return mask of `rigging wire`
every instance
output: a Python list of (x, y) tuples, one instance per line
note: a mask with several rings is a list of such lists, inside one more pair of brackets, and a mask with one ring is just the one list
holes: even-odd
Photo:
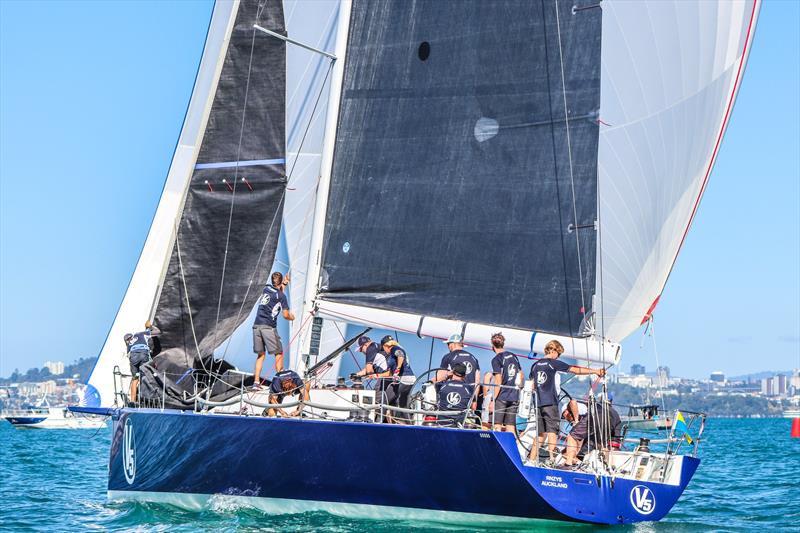
[[(249, 89), (251, 78), (256, 32), (254, 27), (252, 33), (250, 50), (242, 111), (239, 137), (237, 146), (236, 161), (228, 220), (225, 245), (217, 308), (212, 346), (217, 346), (217, 338), (223, 293), (224, 284), (232, 225), (233, 214), (235, 202), (242, 142), (244, 133), (244, 128), (247, 111), (247, 104), (249, 93)], [(259, 6), (256, 20), (258, 21), (260, 16), (261, 10)]]
[[(568, 153), (571, 194), (575, 240), (581, 302), (581, 312), (583, 316), (583, 324), (587, 324), (587, 313), (583, 280), (583, 274), (580, 239), (578, 225), (577, 206), (570, 129), (570, 120), (567, 99), (566, 82), (559, 10), (558, 0), (554, 0), (558, 45), (564, 114), (564, 121)], [(606, 369), (604, 350), (605, 339), (604, 335), (600, 339), (602, 368)], [(587, 336), (584, 340), (587, 354), (589, 350), (589, 340)], [(611, 413), (603, 409), (604, 418)], [(606, 378), (603, 377), (603, 386), (606, 390)], [(607, 389), (603, 400), (607, 402)], [(567, 299), (569, 306), (569, 293)], [(573, 354), (574, 352), (574, 339), (573, 342)], [(602, 284), (602, 273), (601, 275), (601, 286)]]
[[(558, 212), (559, 221), (562, 222), (562, 209), (561, 194), (559, 184), (559, 173), (555, 129), (554, 125), (556, 121), (554, 116), (553, 101), (553, 92), (549, 66), (550, 64), (549, 37), (546, 23), (543, 28), (543, 45), (545, 56), (545, 75), (547, 84), (548, 94), (547, 102), (551, 124), (550, 129), (553, 158), (555, 186), (556, 205)], [(569, 323), (570, 333), (573, 329), (573, 318), (570, 306), (569, 297), (569, 280), (567, 272), (567, 261), (564, 232), (562, 230), (559, 234), (561, 245), (561, 256), (564, 281), (566, 314)], [(543, 20), (546, 20), (546, 15), (545, 0), (541, 0), (541, 15)], [(575, 351), (575, 342), (573, 338), (572, 343), (573, 354)], [(560, 29), (559, 31), (559, 47), (560, 45)], [(568, 131), (568, 121), (566, 125)]]
[(656, 361), (657, 369), (656, 375), (661, 403), (663, 416), (667, 417), (667, 412), (665, 404), (664, 393), (664, 389), (661, 382), (661, 368), (657, 347), (654, 324), (654, 318), (652, 314), (649, 320), (649, 331), (653, 344), (653, 348)]
[(197, 354), (204, 371), (208, 373), (200, 350), (193, 321), (192, 313), (186, 282), (180, 249), (180, 238), (177, 229), (177, 224), (176, 227), (176, 247), (179, 266), (186, 304), (187, 308), (192, 336)]
[[(326, 85), (333, 63), (331, 59), (329, 68), (319, 90), (305, 129), (301, 142), (298, 148), (298, 154), (286, 180), (286, 184), (279, 200), (279, 202), (263, 244), (245, 293), (234, 323), (238, 323), (245, 305), (254, 280), (258, 272), (264, 252), (268, 243), (279, 212), (281, 212), (281, 208), (285, 199), (286, 191), (286, 187), (290, 183), (295, 167), (315, 114), (322, 94)], [(224, 282), (225, 270), (223, 265), (222, 279), (220, 286), (220, 296), (217, 309), (217, 325), (218, 323), (221, 306), (222, 292), (222, 285)], [(228, 248), (228, 240), (231, 228), (233, 204), (231, 204), (231, 211), (229, 219), (228, 238), (226, 238), (225, 261), (227, 260)], [(232, 335), (228, 337), (224, 351), (221, 360), (225, 361), (232, 338)], [(216, 338), (217, 328), (215, 325), (214, 344), (216, 347)], [(304, 217), (303, 227), (304, 227), (309, 214)], [(247, 90), (245, 96), (245, 111), (246, 109)], [(302, 331), (302, 324), (298, 334)], [(287, 347), (291, 346), (291, 339)], [(252, 46), (251, 48), (251, 61), (252, 59)], [(240, 148), (242, 140), (240, 136)], [(214, 380), (218, 379), (215, 375)], [(248, 80), (250, 75), (248, 71)], [(244, 116), (242, 124), (244, 124)]]
[(562, 93), (564, 106), (565, 128), (568, 152), (568, 156), (572, 197), (573, 217), (574, 230), (576, 242), (577, 254), (577, 261), (579, 276), (582, 311), (585, 320), (586, 315), (586, 311), (581, 259), (580, 252), (580, 241), (578, 227), (576, 199), (571, 141), (569, 122), (570, 122), (568, 111), (565, 74), (560, 23), (558, 0), (554, 0), (556, 19), (557, 25), (558, 45), (562, 86)]

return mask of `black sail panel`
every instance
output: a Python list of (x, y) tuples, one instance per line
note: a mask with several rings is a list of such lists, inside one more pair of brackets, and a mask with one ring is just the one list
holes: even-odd
[[(584, 333), (580, 326), (590, 306), (595, 283), (598, 122), (600, 95), (601, 10), (595, 1), (557, 2), (532, 0), (472, 1), (455, 2), (431, 0), (373, 2), (354, 0), (353, 5), (325, 233), (320, 299), (348, 304), (576, 336)], [(565, 97), (569, 116), (569, 140), (565, 120)]]
[[(253, 29), (254, 24), (285, 34), (281, 0), (243, 0), (239, 7), (194, 172), (192, 176), (176, 240), (156, 310), (155, 321), (162, 331), (161, 342), (164, 350), (172, 359), (185, 357), (189, 366), (197, 354), (195, 336), (203, 358), (207, 358), (246, 318), (259, 296), (273, 262), (278, 240), (285, 187), (285, 42)], [(256, 275), (248, 292), (248, 286), (254, 271)]]

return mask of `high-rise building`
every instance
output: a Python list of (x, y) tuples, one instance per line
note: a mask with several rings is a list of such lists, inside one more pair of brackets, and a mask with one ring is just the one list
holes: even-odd
[(659, 387), (667, 387), (669, 383), (670, 377), (670, 369), (666, 366), (658, 366), (656, 376)]
[(787, 390), (788, 380), (786, 375), (780, 375), (774, 376), (774, 387), (776, 394), (781, 396), (786, 394)]
[(725, 382), (725, 376), (723, 372), (721, 371), (715, 371), (710, 374), (710, 379), (712, 382), (723, 383)]
[(52, 375), (60, 375), (64, 373), (65, 366), (63, 362), (59, 361), (46, 361), (43, 366), (48, 369)]
[(636, 364), (631, 365), (630, 374), (632, 376), (643, 375), (647, 372), (644, 365)]
[(761, 383), (761, 391), (762, 395), (767, 396), (773, 396), (773, 381), (774, 381), (772, 377), (768, 377), (766, 378), (762, 378)]

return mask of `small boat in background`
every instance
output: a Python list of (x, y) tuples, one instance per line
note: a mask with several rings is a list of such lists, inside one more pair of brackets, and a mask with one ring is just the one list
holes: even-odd
[(800, 407), (793, 407), (783, 411), (783, 417), (786, 418), (800, 418)]
[(639, 406), (630, 406), (627, 415), (620, 417), (623, 423), (632, 429), (641, 430), (657, 430), (670, 429), (672, 425), (671, 419), (667, 416), (659, 414), (659, 409), (657, 405), (641, 405)]
[(16, 427), (21, 428), (64, 429), (95, 429), (106, 427), (106, 418), (70, 412), (66, 406), (56, 407), (51, 406), (45, 396), (36, 406), (28, 409), (22, 409), (3, 411), (0, 416)]

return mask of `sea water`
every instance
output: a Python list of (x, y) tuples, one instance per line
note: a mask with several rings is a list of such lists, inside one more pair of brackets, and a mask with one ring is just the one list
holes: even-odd
[[(200, 512), (190, 512), (165, 505), (134, 503), (111, 503), (106, 500), (106, 483), (110, 430), (20, 430), (0, 421), (0, 531), (128, 531), (147, 532), (244, 531), (392, 532), (405, 531), (474, 531), (474, 528), (461, 528), (418, 521), (387, 521), (346, 519), (322, 513), (271, 516), (254, 509), (234, 505), (222, 498), (215, 500), (210, 509)], [(707, 425), (707, 431), (699, 453), (703, 461), (687, 490), (668, 516), (660, 523), (615, 527), (618, 531), (669, 532), (696, 531), (800, 531), (800, 439), (790, 439), (790, 419), (711, 419)], [(528, 531), (590, 531), (591, 526), (542, 522)], [(486, 479), (486, 491), (501, 491), (502, 487)], [(365, 482), (372, 483), (390, 479), (388, 474)]]

